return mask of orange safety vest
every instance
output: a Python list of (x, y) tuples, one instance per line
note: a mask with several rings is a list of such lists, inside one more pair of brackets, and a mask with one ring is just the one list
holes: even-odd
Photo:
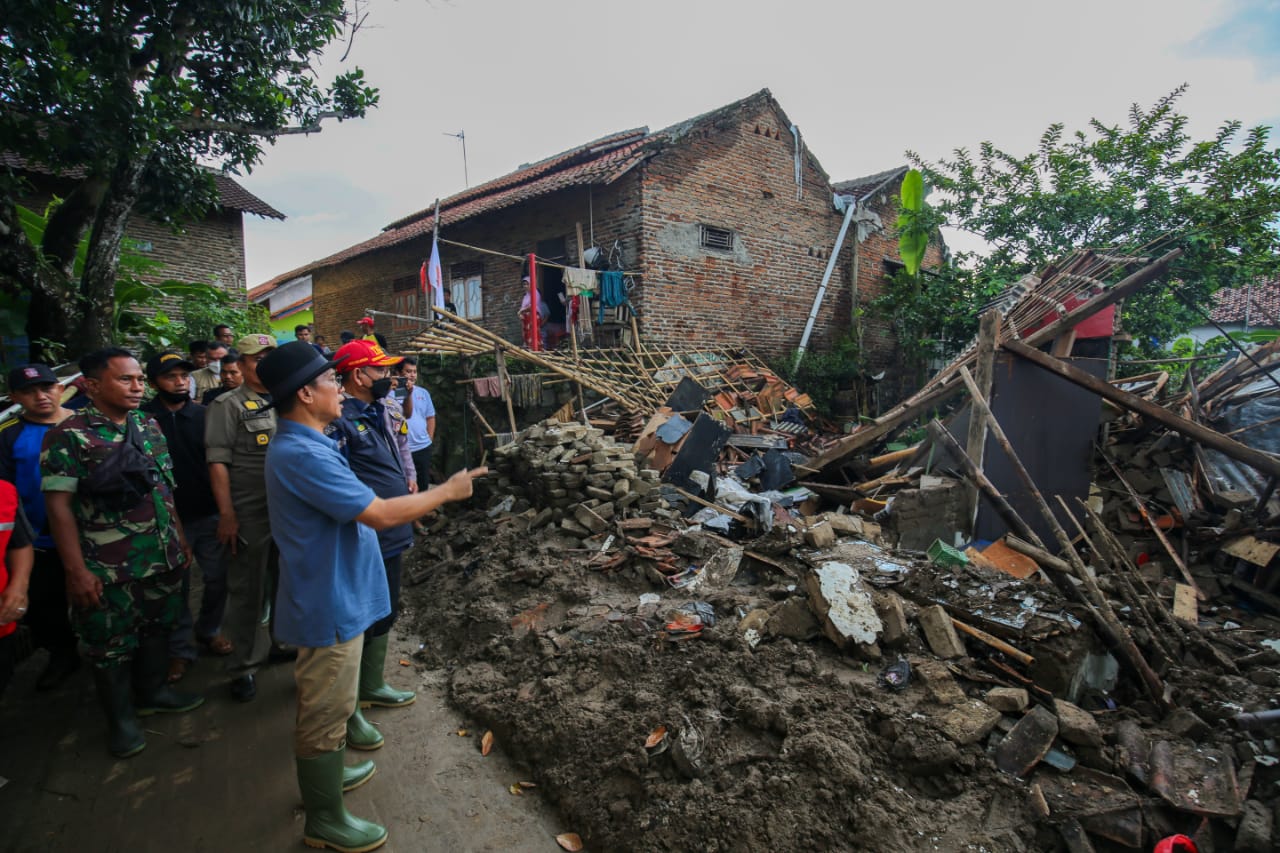
[[(0, 559), (0, 593), (8, 587), (9, 578), (7, 563), (7, 549), (16, 521), (20, 499), (16, 486), (6, 481), (0, 481), (0, 552), (6, 559)], [(5, 625), (0, 626), (0, 637), (8, 636), (18, 629), (18, 620)]]

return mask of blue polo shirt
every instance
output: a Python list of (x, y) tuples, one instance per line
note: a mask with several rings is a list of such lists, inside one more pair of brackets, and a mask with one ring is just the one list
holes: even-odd
[(276, 601), (274, 633), (279, 641), (303, 647), (324, 647), (355, 638), (375, 622), (391, 613), (388, 585), (375, 530), (354, 520), (375, 498), (375, 493), (354, 475), (333, 440), (315, 430), (282, 418), (267, 454), (265, 469), (268, 505), (273, 537), (279, 549), (280, 578)]

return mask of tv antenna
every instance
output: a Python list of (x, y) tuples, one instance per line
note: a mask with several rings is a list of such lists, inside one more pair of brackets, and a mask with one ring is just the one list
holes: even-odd
[(459, 139), (462, 145), (462, 151), (464, 170), (464, 183), (465, 187), (469, 188), (469, 181), (467, 165), (466, 145), (465, 136), (465, 130), (461, 130), (457, 133), (452, 133), (444, 132), (442, 135), (450, 136)]

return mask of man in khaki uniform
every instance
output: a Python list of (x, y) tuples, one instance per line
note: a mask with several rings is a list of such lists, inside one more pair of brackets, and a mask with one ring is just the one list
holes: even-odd
[(218, 537), (228, 552), (228, 603), (223, 630), (235, 649), (227, 660), (233, 698), (246, 703), (256, 696), (255, 672), (271, 654), (271, 639), (268, 627), (269, 602), (277, 571), (277, 557), (269, 525), (264, 471), (267, 452), (277, 430), (276, 412), (268, 407), (271, 399), (257, 372), (257, 364), (277, 347), (274, 337), (263, 334), (250, 334), (237, 341), (244, 384), (214, 399), (207, 410), (205, 440), (210, 479), (219, 514)]

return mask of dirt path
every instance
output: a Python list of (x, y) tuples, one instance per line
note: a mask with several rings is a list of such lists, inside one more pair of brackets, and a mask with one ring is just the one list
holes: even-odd
[[(217, 661), (203, 657), (183, 686), (207, 690), (206, 706), (185, 716), (147, 720), (149, 746), (142, 754), (127, 761), (114, 761), (105, 751), (103, 727), (88, 673), (84, 670), (54, 694), (34, 693), (33, 683), (43, 658), (39, 655), (22, 666), (0, 709), (0, 819), (6, 851), (301, 850), (303, 817), (292, 764), (291, 737), (294, 709), (291, 665), (274, 665), (260, 676), (258, 700), (242, 707), (227, 697)], [(515, 797), (507, 788), (527, 777), (497, 752), (481, 757), (479, 730), (456, 736), (467, 724), (444, 704), (443, 674), (398, 666), (388, 677), (398, 688), (416, 687), (420, 699), (407, 710), (372, 710), (369, 717), (386, 734), (387, 746), (371, 755), (378, 764), (378, 775), (346, 799), (353, 813), (385, 823), (391, 832), (387, 851), (555, 851), (556, 819), (534, 789)], [(419, 642), (398, 635), (392, 644), (392, 659), (409, 659)]]

